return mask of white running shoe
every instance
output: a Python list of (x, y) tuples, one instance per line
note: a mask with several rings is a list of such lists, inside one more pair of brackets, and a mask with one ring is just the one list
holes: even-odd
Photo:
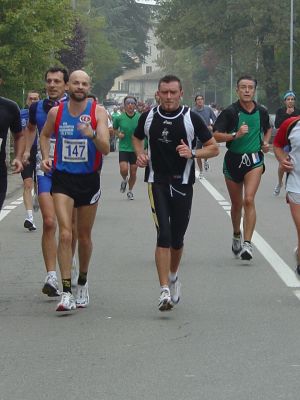
[(78, 308), (84, 308), (88, 306), (89, 302), (89, 301), (88, 283), (87, 281), (85, 285), (77, 285), (76, 302), (77, 309)]
[(252, 255), (253, 249), (253, 248), (251, 243), (247, 241), (244, 241), (241, 252), (239, 253), (239, 257), (243, 260), (251, 260), (253, 257), (253, 253)]
[(171, 297), (172, 303), (174, 304), (178, 304), (180, 300), (181, 296), (181, 283), (178, 278), (178, 275), (173, 283), (170, 279), (169, 282), (169, 286)]
[(75, 310), (76, 308), (75, 298), (74, 297), (72, 293), (68, 292), (62, 292), (62, 295), (61, 300), (57, 305), (56, 311), (60, 311), (58, 312), (64, 311), (68, 311)]
[(24, 222), (24, 228), (28, 229), (30, 231), (35, 231), (36, 229), (36, 227), (34, 223), (33, 224), (33, 220), (31, 220), (27, 218), (26, 218)]
[(233, 236), (232, 241), (232, 251), (236, 257), (238, 257), (240, 252), (241, 252), (242, 248), (242, 234), (240, 234), (240, 237), (237, 237)]
[(58, 286), (58, 281), (56, 276), (49, 275), (47, 274), (44, 285), (41, 291), (49, 297), (56, 297), (60, 296), (60, 294)]
[(121, 193), (125, 193), (128, 180), (127, 177), (126, 179), (122, 181), (120, 187), (120, 191)]
[(210, 169), (210, 166), (208, 161), (206, 160), (204, 160), (204, 170), (207, 171)]
[(202, 171), (200, 171), (199, 176), (199, 180), (202, 180), (204, 177), (204, 175)]
[(128, 199), (130, 200), (134, 200), (134, 196), (132, 192), (133, 191), (128, 191), (127, 196)]
[(172, 309), (173, 308), (173, 304), (171, 299), (170, 290), (168, 289), (164, 289), (161, 293), (159, 299), (159, 303), (158, 307), (160, 311), (168, 311)]
[(281, 186), (283, 185), (277, 184), (274, 189), (273, 196), (277, 196), (280, 194)]

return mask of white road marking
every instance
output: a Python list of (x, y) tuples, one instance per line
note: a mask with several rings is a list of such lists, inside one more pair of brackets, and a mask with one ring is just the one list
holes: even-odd
[(18, 205), (23, 204), (23, 197), (21, 197), (13, 201), (9, 204), (5, 205), (0, 212), (0, 221), (2, 221), (11, 211), (15, 209)]
[[(293, 288), (300, 288), (300, 283), (293, 271), (263, 238), (257, 231), (254, 231), (252, 241), (258, 250), (278, 275), (285, 284), (287, 286)], [(205, 179), (198, 180), (213, 197), (217, 201), (227, 214), (230, 218), (230, 208), (228, 208), (228, 203), (220, 193)], [(300, 301), (300, 290), (294, 291), (294, 293)], [(197, 177), (197, 171), (196, 174)]]

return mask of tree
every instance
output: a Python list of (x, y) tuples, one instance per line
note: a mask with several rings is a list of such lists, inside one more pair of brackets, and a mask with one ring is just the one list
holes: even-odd
[(43, 86), (43, 76), (46, 69), (51, 65), (59, 64), (59, 51), (66, 46), (65, 42), (71, 35), (74, 22), (74, 16), (71, 9), (69, 0), (62, 0), (58, 2), (54, 0), (17, 0), (19, 1), (2, 0), (0, 6), (0, 69), (2, 73), (4, 81), (4, 85), (1, 92), (5, 95), (12, 98), (22, 104), (24, 101), (24, 93), (28, 90), (33, 88), (42, 90)]
[(161, 0), (157, 18), (159, 19), (158, 34), (163, 42), (174, 49), (189, 47), (194, 48), (200, 43), (208, 49), (212, 49), (216, 55), (222, 70), (225, 65), (228, 77), (229, 63), (232, 54), (235, 79), (242, 73), (248, 72), (256, 75), (265, 94), (264, 101), (272, 111), (279, 106), (279, 94), (283, 87), (287, 88), (288, 64), (288, 59), (286, 55), (289, 41), (289, 7), (283, 7), (282, 1), (275, 0), (271, 3), (263, 3), (258, 0), (254, 0), (250, 3), (245, 0), (186, 0), (182, 2), (178, 0)]
[(68, 48), (63, 49), (60, 53), (60, 59), (63, 65), (65, 65), (68, 69), (70, 71), (81, 69), (84, 67), (84, 63), (86, 50), (86, 36), (83, 29), (79, 19), (76, 19), (73, 29), (72, 36), (67, 42)]

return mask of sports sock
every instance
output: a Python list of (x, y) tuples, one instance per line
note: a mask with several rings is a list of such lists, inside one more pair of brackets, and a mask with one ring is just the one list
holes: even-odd
[(67, 293), (68, 292), (72, 293), (71, 286), (71, 279), (62, 279), (63, 292)]
[(166, 285), (164, 285), (160, 287), (161, 292), (165, 291), (166, 290), (170, 291), (169, 290), (169, 287)]
[(87, 272), (79, 272), (78, 283), (79, 285), (84, 286), (86, 284), (87, 280)]
[(33, 221), (33, 214), (32, 210), (26, 210), (27, 217), (25, 217), (31, 221)]
[(177, 274), (177, 272), (175, 273), (170, 273), (169, 275), (169, 279), (171, 282), (175, 282), (177, 279), (178, 272)]
[(57, 275), (56, 271), (49, 271), (47, 274), (47, 276), (55, 278), (57, 277)]

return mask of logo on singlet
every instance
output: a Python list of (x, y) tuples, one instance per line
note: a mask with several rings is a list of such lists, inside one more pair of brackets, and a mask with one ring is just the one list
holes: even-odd
[(161, 135), (162, 137), (158, 139), (160, 141), (164, 143), (169, 143), (173, 141), (169, 140), (168, 141), (168, 136), (170, 132), (169, 132), (167, 128), (164, 128), (164, 129)]
[(172, 121), (164, 120), (163, 123), (165, 125), (172, 125)]
[(91, 118), (90, 115), (81, 115), (79, 119), (81, 123), (88, 124), (92, 123), (91, 122)]

